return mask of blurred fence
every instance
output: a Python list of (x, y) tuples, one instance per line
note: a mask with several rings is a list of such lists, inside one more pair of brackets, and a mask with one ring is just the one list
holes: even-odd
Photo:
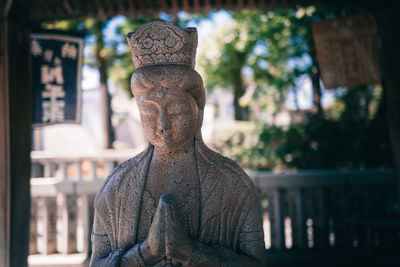
[(365, 247), (365, 248), (398, 246), (400, 239), (400, 224), (398, 220), (398, 209), (394, 187), (395, 179), (392, 170), (366, 170), (364, 171), (303, 171), (296, 173), (285, 173), (279, 174), (268, 172), (249, 173), (260, 193), (261, 203), (264, 212), (264, 228), (266, 236), (266, 247), (277, 250), (314, 248), (319, 250), (334, 249), (347, 249)]
[[(392, 170), (366, 170), (364, 171), (302, 171), (294, 173), (251, 172), (249, 174), (259, 191), (263, 213), (266, 248), (272, 251), (297, 250), (311, 249), (324, 250), (365, 248), (367, 252), (369, 249), (399, 246), (400, 234), (400, 225), (397, 218), (398, 214), (394, 185), (394, 175)], [(30, 254), (52, 254), (56, 253), (67, 254), (78, 252), (90, 253), (90, 236), (93, 219), (93, 200), (106, 175), (121, 161), (135, 155), (136, 151), (105, 151), (95, 155), (69, 156), (64, 153), (61, 155), (32, 152), (31, 206)]]

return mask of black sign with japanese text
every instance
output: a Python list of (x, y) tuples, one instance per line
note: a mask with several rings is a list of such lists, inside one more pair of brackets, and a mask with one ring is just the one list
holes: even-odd
[(83, 38), (56, 34), (31, 34), (31, 42), (33, 94), (33, 126), (41, 126), (59, 123), (80, 123), (81, 117), (81, 78), (83, 47)]

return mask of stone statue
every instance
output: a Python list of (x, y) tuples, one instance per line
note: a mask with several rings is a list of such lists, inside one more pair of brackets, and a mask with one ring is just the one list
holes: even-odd
[(91, 266), (265, 266), (265, 252), (262, 222), (256, 189), (246, 173), (234, 162), (211, 150), (203, 143), (200, 130), (202, 123), (205, 100), (205, 93), (202, 79), (194, 69), (195, 54), (197, 45), (197, 32), (195, 28), (189, 28), (184, 31), (171, 23), (161, 22), (152, 22), (146, 24), (127, 37), (136, 69), (132, 76), (131, 84), (139, 109), (146, 136), (150, 143), (147, 149), (140, 154), (116, 167), (105, 181), (95, 200), (95, 214), (92, 238), (92, 251)]

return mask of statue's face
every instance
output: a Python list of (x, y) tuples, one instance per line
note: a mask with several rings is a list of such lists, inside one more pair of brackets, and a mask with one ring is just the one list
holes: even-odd
[(194, 139), (195, 134), (199, 126), (198, 108), (196, 102), (190, 94), (181, 90), (163, 88), (160, 84), (155, 84), (153, 88), (144, 90), (137, 96), (137, 100), (144, 130), (147, 138), (152, 145), (161, 150), (169, 152), (178, 151), (187, 147)]

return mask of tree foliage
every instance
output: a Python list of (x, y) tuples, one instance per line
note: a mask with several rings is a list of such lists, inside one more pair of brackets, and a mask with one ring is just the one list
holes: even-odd
[(320, 73), (312, 35), (311, 23), (321, 20), (351, 14), (360, 10), (342, 9), (317, 9), (312, 7), (293, 10), (279, 11), (248, 11), (240, 13), (233, 13), (233, 20), (216, 31), (213, 41), (209, 41), (200, 49), (199, 61), (206, 83), (206, 89), (211, 90), (221, 87), (234, 89), (240, 76), (244, 89), (252, 88), (252, 96), (246, 104), (252, 106), (256, 103), (260, 104), (272, 114), (285, 109), (284, 102), (288, 90), (296, 90), (296, 79), (304, 75), (311, 79), (314, 94), (313, 111), (308, 114), (305, 122), (290, 125), (286, 128), (258, 123), (251, 136), (243, 129), (230, 134), (223, 142), (216, 142), (215, 148), (238, 161), (242, 166), (254, 169), (317, 168), (349, 168), (386, 167), (392, 166), (387, 119), (384, 114), (385, 107), (381, 90), (365, 86), (347, 89), (338, 96), (331, 107), (323, 109), (321, 103)]
[[(293, 90), (296, 94), (296, 79), (306, 74), (312, 80), (314, 96), (313, 110), (318, 113), (322, 113), (321, 102), (320, 74), (312, 33), (311, 24), (322, 19), (334, 17), (353, 12), (354, 10), (342, 10), (318, 8), (311, 6), (295, 9), (268, 11), (259, 10), (236, 12), (232, 12), (232, 20), (216, 30), (214, 34), (199, 47), (199, 61), (200, 69), (205, 79), (207, 89), (212, 90), (216, 88), (231, 88), (234, 92), (235, 106), (250, 106), (250, 101), (239, 101), (248, 88), (253, 88), (251, 101), (259, 101), (261, 106), (272, 114), (285, 109), (284, 104), (288, 90)], [(240, 108), (236, 107), (236, 111), (240, 112)], [(237, 113), (236, 118), (242, 118)]]
[(382, 90), (378, 87), (373, 90), (369, 87), (363, 86), (346, 91), (336, 99), (337, 105), (342, 106), (338, 117), (327, 116), (323, 117), (312, 115), (308, 117), (307, 123), (290, 124), (287, 128), (264, 124), (259, 124), (251, 127), (247, 125), (241, 129), (229, 133), (224, 139), (214, 141), (214, 147), (221, 152), (237, 161), (244, 167), (252, 169), (318, 169), (322, 168), (357, 169), (384, 167), (389, 167), (393, 166), (389, 136), (389, 132), (385, 102), (382, 96)]
[[(262, 96), (267, 99), (261, 104), (272, 112), (276, 112), (283, 109), (285, 97), (288, 89), (295, 86), (295, 79), (304, 74), (308, 74), (313, 66), (309, 54), (312, 44), (309, 40), (311, 28), (309, 24), (316, 11), (313, 7), (296, 10), (278, 11), (253, 11), (233, 12), (232, 21), (226, 24), (215, 32), (212, 38), (199, 49), (199, 60), (200, 68), (205, 78), (207, 90), (212, 90), (220, 87), (233, 89), (236, 98), (242, 97), (251, 82), (256, 86), (253, 94), (253, 99)], [(247, 76), (243, 75), (246, 68)], [(241, 103), (245, 105), (250, 103)]]

